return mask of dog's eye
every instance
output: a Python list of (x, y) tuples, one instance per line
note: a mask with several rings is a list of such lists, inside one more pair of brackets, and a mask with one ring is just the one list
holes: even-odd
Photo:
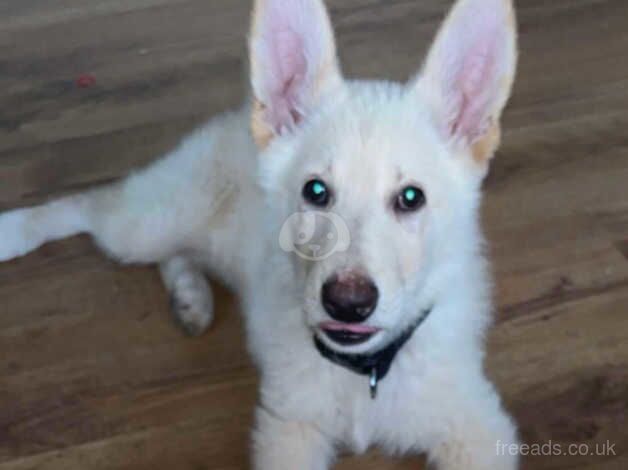
[(399, 212), (409, 212), (419, 210), (425, 204), (426, 200), (424, 192), (419, 188), (412, 186), (407, 186), (397, 196), (395, 202), (395, 210)]
[(330, 198), (330, 193), (328, 189), (326, 184), (319, 180), (315, 179), (306, 183), (303, 189), (302, 194), (305, 200), (310, 203), (316, 206), (323, 207), (328, 206)]

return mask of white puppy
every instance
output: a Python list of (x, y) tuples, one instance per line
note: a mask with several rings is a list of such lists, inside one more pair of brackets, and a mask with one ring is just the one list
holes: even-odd
[(209, 271), (239, 292), (246, 318), (249, 347), (262, 375), (253, 451), (254, 467), (259, 470), (322, 470), (330, 467), (339, 446), (361, 453), (374, 444), (391, 453), (425, 452), (439, 470), (516, 469), (517, 457), (503, 452), (504, 444), (516, 443), (516, 430), (483, 372), (484, 335), (491, 319), (490, 285), (478, 217), (482, 181), (500, 139), (499, 117), (510, 93), (516, 62), (516, 34), (512, 0), (459, 0), (438, 36), (421, 71), (408, 84), (344, 80), (339, 69), (331, 26), (322, 0), (256, 0), (250, 41), (253, 101), (241, 110), (212, 120), (156, 164), (112, 186), (0, 215), (0, 261), (25, 254), (47, 241), (82, 232), (90, 233), (107, 254), (125, 263), (158, 263), (178, 317), (189, 334), (200, 334), (212, 323), (212, 294), (203, 274)]

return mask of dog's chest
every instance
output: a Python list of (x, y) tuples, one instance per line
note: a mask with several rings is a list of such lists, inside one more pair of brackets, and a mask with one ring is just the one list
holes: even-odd
[(372, 399), (369, 392), (368, 378), (340, 370), (338, 379), (333, 386), (335, 391), (335, 407), (337, 411), (336, 431), (342, 430), (342, 434), (338, 437), (350, 450), (360, 453), (372, 446), (382, 447), (391, 452), (421, 451), (433, 425), (431, 417), (438, 405), (435, 401), (432, 393), (433, 385), (429, 383), (429, 377), (417, 371), (416, 363), (412, 368), (408, 360), (394, 365), (393, 369), (379, 385), (376, 398)]
[[(404, 380), (404, 377), (387, 377), (381, 384), (376, 398), (371, 398), (368, 377), (355, 374), (338, 368), (335, 380), (328, 384), (333, 391), (331, 395), (332, 401), (328, 405), (336, 411), (328, 416), (328, 421), (324, 427), (348, 448), (354, 452), (361, 453), (374, 445), (398, 440), (396, 436), (404, 433), (404, 428), (418, 427), (421, 420), (414, 419), (421, 413), (420, 402), (412, 397), (418, 398), (420, 394), (414, 380)], [(413, 429), (411, 433), (415, 435), (417, 429)], [(326, 416), (322, 412), (319, 417)]]

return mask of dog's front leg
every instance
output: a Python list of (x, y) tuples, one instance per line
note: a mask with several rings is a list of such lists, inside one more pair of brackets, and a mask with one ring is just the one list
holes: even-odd
[(207, 330), (213, 319), (213, 297), (211, 288), (200, 267), (190, 259), (184, 256), (175, 256), (159, 264), (163, 281), (170, 295), (172, 311), (176, 319), (187, 334), (194, 336), (198, 336)]
[(273, 415), (261, 407), (257, 411), (257, 425), (253, 435), (253, 470), (327, 470), (334, 457), (334, 450), (332, 441), (312, 425), (307, 423), (292, 421), (286, 421)]
[(432, 442), (428, 453), (429, 461), (439, 470), (516, 470), (518, 466), (517, 432), (512, 420), (503, 410), (498, 396), (489, 382), (483, 379), (480, 387), (468, 386), (459, 386), (458, 391), (466, 394), (454, 393), (446, 397), (448, 402), (441, 406), (442, 417), (434, 422), (439, 437)]

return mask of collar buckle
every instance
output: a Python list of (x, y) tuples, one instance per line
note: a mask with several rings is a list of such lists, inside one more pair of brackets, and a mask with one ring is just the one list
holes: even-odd
[(369, 382), (370, 394), (372, 399), (376, 399), (377, 395), (378, 379), (379, 381), (378, 376), (377, 367), (373, 367), (371, 370), (369, 378)]

